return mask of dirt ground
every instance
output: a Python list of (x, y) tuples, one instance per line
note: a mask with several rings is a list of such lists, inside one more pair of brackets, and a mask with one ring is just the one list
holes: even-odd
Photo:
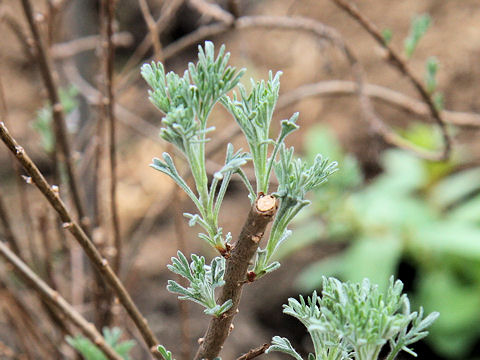
[[(161, 342), (169, 349), (174, 350), (180, 347), (179, 307), (175, 296), (165, 291), (167, 280), (173, 276), (165, 267), (178, 248), (178, 228), (174, 224), (175, 212), (193, 211), (192, 204), (183, 197), (164, 211), (158, 212), (158, 203), (166, 200), (174, 188), (170, 180), (148, 167), (151, 158), (159, 155), (167, 148), (163, 142), (125, 125), (130, 119), (126, 118), (120, 123), (118, 144), (119, 206), (123, 239), (128, 244), (135, 236), (141, 245), (131, 267), (125, 277), (136, 302), (145, 314)], [(476, 112), (480, 109), (479, 87), (480, 79), (480, 2), (476, 0), (405, 0), (399, 1), (376, 0), (359, 3), (359, 9), (382, 29), (389, 28), (393, 31), (393, 46), (400, 51), (414, 14), (429, 13), (434, 23), (421, 41), (410, 64), (415, 73), (423, 77), (426, 58), (433, 55), (439, 59), (438, 88), (445, 94), (445, 107), (450, 110)], [(330, 79), (353, 79), (348, 66), (336, 49), (307, 35), (279, 31), (251, 30), (234, 32), (211, 39), (218, 45), (225, 43), (235, 65), (249, 68), (246, 77), (267, 78), (268, 70), (283, 71), (281, 93), (285, 93), (302, 85)], [(235, 327), (224, 348), (223, 359), (232, 359), (253, 347), (269, 341), (274, 334), (289, 337), (297, 347), (306, 352), (310, 347), (305, 331), (295, 320), (282, 315), (282, 305), (290, 297), (299, 294), (293, 283), (301, 267), (339, 249), (333, 246), (318, 243), (302, 250), (285, 260), (279, 270), (245, 289)], [(414, 97), (418, 97), (408, 82), (394, 69), (385, 63), (378, 45), (349, 17), (327, 0), (313, 1), (245, 1), (243, 12), (252, 15), (285, 15), (310, 17), (336, 28), (354, 50), (364, 68), (369, 82), (397, 90)], [(8, 120), (12, 132), (48, 175), (51, 170), (48, 158), (44, 155), (37, 135), (29, 124), (44, 101), (41, 81), (35, 64), (28, 60), (17, 40), (7, 28), (0, 25), (2, 37), (0, 51), (0, 72), (9, 111)], [(289, 142), (301, 151), (304, 131), (316, 123), (328, 124), (338, 136), (344, 146), (358, 157), (366, 170), (373, 175), (379, 171), (378, 154), (388, 146), (372, 132), (362, 118), (355, 97), (318, 97), (303, 100), (277, 113), (274, 123), (299, 110), (302, 130), (293, 134)], [(161, 116), (147, 100), (145, 83), (138, 79), (117, 96), (118, 101), (124, 108), (146, 120), (154, 129), (159, 127)], [(225, 231), (231, 231), (235, 238), (247, 213), (249, 203), (241, 184), (235, 181), (226, 198), (221, 220)], [(8, 152), (0, 147), (0, 188), (10, 205), (9, 210), (19, 234), (26, 234), (16, 199), (14, 174)], [(145, 26), (134, 1), (121, 0), (118, 5), (119, 29), (132, 32), (137, 42), (144, 35)], [(184, 6), (163, 40), (165, 46), (209, 19), (201, 18), (190, 7)], [(455, 143), (465, 150), (473, 163), (480, 162), (480, 148), (477, 129), (462, 129), (455, 136)], [(188, 304), (191, 347), (195, 352), (198, 338), (205, 332), (208, 320), (198, 305)], [(390, 125), (401, 127), (419, 119), (384, 105), (377, 105), (377, 110)], [(196, 236), (197, 228), (190, 229), (184, 221), (183, 228), (187, 252), (203, 253), (209, 258), (214, 255)], [(169, 69), (181, 72), (196, 53), (195, 48), (190, 48), (166, 63)], [(28, 188), (28, 194), (34, 214), (43, 208), (45, 203), (33, 188)], [(231, 122), (220, 109), (215, 109), (214, 121), (220, 131)], [(23, 22), (17, 1), (5, 1), (3, 7)], [(59, 31), (59, 39), (68, 40), (72, 35), (67, 26), (73, 14), (69, 13)], [(133, 45), (117, 53), (118, 71), (134, 49)], [(425, 345), (418, 345), (420, 358), (436, 358)], [(0, 326), (0, 339), (9, 339), (6, 329)], [(222, 151), (213, 160), (219, 163), (224, 155)], [(69, 83), (61, 70), (60, 77), (63, 84)], [(234, 139), (235, 147), (242, 146), (242, 139)], [(282, 359), (281, 355), (271, 354), (268, 359)], [(133, 358), (143, 358), (138, 348)], [(145, 218), (152, 222), (145, 232)], [(86, 174), (91, 168), (88, 161), (84, 166)], [(58, 61), (57, 66), (62, 69), (63, 63)], [(77, 151), (83, 146), (77, 141)]]

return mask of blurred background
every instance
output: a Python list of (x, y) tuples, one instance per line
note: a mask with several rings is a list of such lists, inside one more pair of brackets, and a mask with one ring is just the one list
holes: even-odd
[[(121, 277), (163, 345), (187, 360), (205, 330), (209, 320), (195, 304), (181, 304), (164, 288), (172, 274), (165, 268), (178, 249), (212, 258), (215, 254), (196, 237), (197, 228), (189, 228), (181, 213), (194, 211), (191, 202), (176, 190), (171, 180), (148, 166), (152, 158), (172, 149), (158, 136), (162, 116), (148, 100), (147, 86), (140, 76), (139, 67), (156, 55), (168, 69), (182, 74), (189, 61), (196, 61), (197, 45), (211, 39), (217, 47), (225, 43), (233, 65), (248, 68), (242, 83), (268, 78), (268, 71), (282, 71), (280, 103), (272, 123), (275, 134), (280, 120), (299, 110), (301, 128), (287, 140), (304, 157), (311, 160), (319, 152), (339, 162), (340, 171), (311, 198), (313, 204), (296, 220), (292, 237), (280, 248), (281, 268), (245, 289), (234, 330), (224, 346), (223, 359), (232, 359), (278, 335), (288, 337), (304, 355), (311, 347), (306, 331), (297, 321), (282, 314), (282, 305), (290, 297), (320, 289), (322, 275), (357, 281), (367, 277), (384, 288), (392, 274), (402, 280), (416, 309), (422, 304), (427, 312), (439, 311), (441, 315), (432, 328), (430, 336), (414, 348), (422, 359), (480, 359), (480, 143), (478, 139), (480, 123), (480, 3), (475, 0), (416, 0), (358, 2), (360, 12), (371, 20), (429, 91), (447, 123), (453, 149), (447, 162), (427, 161), (408, 151), (390, 146), (364, 119), (356, 94), (353, 74), (341, 52), (329, 43), (304, 32), (267, 29), (231, 29), (201, 33), (219, 20), (190, 1), (170, 0), (120, 0), (116, 2), (114, 80), (116, 132), (118, 218), (124, 247)], [(72, 154), (87, 215), (91, 220), (93, 238), (108, 256), (112, 239), (109, 188), (108, 144), (101, 97), (105, 56), (101, 46), (100, 3), (94, 0), (34, 1), (35, 17), (54, 66), (65, 112)], [(411, 83), (386, 60), (384, 49), (353, 19), (331, 1), (254, 0), (217, 3), (224, 8), (237, 3), (240, 17), (261, 15), (311, 18), (336, 29), (354, 53), (363, 69), (375, 110), (392, 129), (413, 144), (428, 150), (442, 149), (442, 136)], [(0, 1), (0, 70), (2, 119), (50, 181), (56, 181), (67, 204), (73, 209), (63, 165), (56, 166), (50, 108), (32, 48), (31, 34), (18, 0)], [(88, 318), (94, 319), (91, 268), (72, 238), (62, 232), (54, 214), (37, 190), (24, 179), (3, 144), (0, 148), (0, 196), (13, 232), (20, 242), (23, 257), (38, 272), (56, 284), (60, 293)], [(0, 262), (0, 344), (32, 358), (47, 358), (28, 350), (29, 344), (38, 342), (29, 326), (15, 316), (23, 310), (36, 314), (32, 321), (53, 339), (61, 342), (63, 335), (50, 321), (32, 292)], [(237, 235), (250, 206), (246, 190), (237, 178), (229, 189), (221, 215), (223, 229)], [(236, 136), (234, 121), (219, 106), (213, 110), (212, 122), (217, 128), (212, 144), (228, 138), (237, 147), (247, 147), (241, 136)], [(117, 304), (113, 305), (114, 323), (122, 328), (124, 338), (139, 338)], [(225, 143), (207, 162), (211, 174), (219, 168), (226, 147)], [(152, 49), (147, 14), (157, 25), (160, 49)], [(132, 358), (147, 358), (140, 340), (132, 352)], [(0, 226), (2, 240), (8, 236), (5, 226)], [(178, 157), (177, 165), (185, 170), (187, 165)], [(59, 355), (69, 357), (64, 343)], [(282, 355), (272, 354), (264, 358), (281, 359)]]

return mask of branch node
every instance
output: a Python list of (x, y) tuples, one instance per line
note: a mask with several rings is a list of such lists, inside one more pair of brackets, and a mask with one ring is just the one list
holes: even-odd
[(73, 223), (71, 222), (66, 222), (62, 223), (62, 228), (67, 229), (69, 229), (73, 227)]
[(24, 148), (18, 145), (16, 146), (15, 147), (15, 154), (19, 157), (23, 156), (25, 152)]
[(24, 181), (28, 184), (32, 184), (32, 178), (30, 176), (22, 175), (21, 175)]

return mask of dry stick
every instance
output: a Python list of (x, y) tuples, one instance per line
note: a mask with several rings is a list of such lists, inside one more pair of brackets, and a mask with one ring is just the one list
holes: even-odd
[[(348, 96), (356, 94), (356, 83), (351, 81), (337, 80), (329, 80), (316, 83), (303, 85), (293, 90), (281, 95), (277, 103), (276, 110), (282, 109), (305, 98), (317, 96)], [(369, 97), (395, 107), (401, 110), (423, 117), (430, 117), (430, 112), (428, 106), (423, 102), (410, 97), (404, 94), (382, 86), (371, 84), (365, 84), (364, 87), (365, 94)], [(465, 127), (480, 127), (480, 114), (474, 113), (443, 110), (442, 114), (446, 122), (453, 125)]]
[[(33, 350), (31, 341), (30, 339), (32, 335), (26, 332), (19, 320), (10, 313), (11, 309), (5, 309), (6, 317), (9, 329), (13, 329), (14, 332), (19, 343), (18, 344), (20, 348), (24, 351), (25, 355), (24, 354), (19, 355), (21, 356), (23, 355), (23, 358), (32, 359), (36, 358), (32, 353)], [(22, 357), (19, 358), (22, 359)]]
[(120, 360), (123, 358), (115, 352), (105, 341), (102, 335), (98, 332), (94, 326), (90, 323), (79, 313), (57, 292), (51, 288), (39, 277), (19, 258), (9, 249), (7, 245), (0, 241), (0, 255), (9, 263), (14, 267), (17, 272), (39, 292), (40, 296), (53, 305), (80, 329), (94, 344), (100, 348), (109, 359), (116, 360)]
[(250, 211), (242, 229), (238, 240), (235, 244), (230, 257), (227, 261), (225, 275), (224, 279), (225, 281), (218, 303), (222, 304), (229, 300), (232, 300), (232, 307), (226, 312), (220, 316), (212, 318), (205, 335), (194, 359), (199, 360), (203, 359), (212, 360), (218, 355), (226, 339), (230, 333), (233, 319), (237, 312), (243, 285), (245, 282), (247, 270), (250, 262), (258, 247), (268, 224), (274, 217), (277, 209), (277, 203), (275, 197), (268, 195), (259, 195), (256, 200)]
[(12, 33), (16, 38), (18, 42), (21, 46), (24, 56), (30, 60), (28, 61), (34, 61), (34, 57), (31, 50), (31, 45), (28, 38), (24, 32), (24, 30), (22, 26), (15, 17), (13, 17), (10, 13), (3, 11), (1, 15), (1, 19), (4, 24), (9, 28)]
[(14, 359), (16, 358), (16, 354), (15, 353), (11, 348), (1, 341), (0, 342), (0, 358), (3, 357), (4, 357), (7, 359)]
[(206, 15), (220, 21), (220, 22), (232, 25), (236, 17), (227, 11), (223, 10), (219, 5), (212, 3), (207, 2), (203, 0), (189, 0), (189, 3), (197, 9), (202, 15)]
[[(103, 187), (107, 182), (108, 176), (103, 175), (103, 161), (109, 162), (108, 156), (103, 156), (105, 153), (105, 143), (104, 139), (108, 139), (106, 133), (106, 125), (108, 117), (108, 111), (107, 106), (108, 100), (103, 94), (107, 92), (106, 88), (108, 47), (107, 32), (106, 10), (107, 5), (106, 1), (101, 1), (100, 12), (99, 16), (100, 22), (100, 34), (97, 55), (98, 53), (97, 61), (102, 65), (102, 77), (98, 77), (98, 82), (97, 86), (100, 90), (96, 91), (97, 109), (98, 109), (94, 145), (94, 167), (93, 172), (94, 206), (93, 225), (96, 231), (92, 238), (101, 254), (106, 254), (105, 249), (114, 249), (110, 243), (108, 233), (105, 226), (107, 222), (107, 213), (106, 209), (108, 205), (105, 200), (105, 192)], [(94, 274), (96, 279), (93, 289), (93, 300), (95, 307), (95, 323), (98, 328), (102, 328), (106, 326), (110, 326), (113, 320), (113, 313), (112, 309), (113, 295), (112, 291), (106, 285), (99, 273)], [(82, 163), (86, 165), (91, 163), (91, 159), (87, 159), (90, 152), (85, 151)], [(86, 131), (87, 134), (92, 131)], [(76, 67), (73, 68), (77, 71)]]
[(152, 44), (153, 44), (154, 53), (154, 57), (156, 61), (162, 61), (163, 57), (162, 56), (162, 46), (160, 40), (159, 35), (156, 29), (156, 23), (150, 11), (146, 0), (138, 0), (142, 14), (149, 31)]
[(451, 150), (451, 142), (446, 127), (446, 125), (440, 113), (434, 103), (430, 94), (422, 83), (413, 73), (406, 62), (401, 57), (384, 39), (376, 25), (358, 11), (356, 7), (345, 0), (331, 0), (337, 5), (344, 10), (366, 30), (387, 52), (387, 58), (399, 71), (399, 72), (409, 80), (420, 95), (424, 102), (427, 104), (432, 117), (440, 129), (442, 133), (444, 145), (443, 151), (438, 155), (432, 157), (438, 160), (448, 160)]
[(255, 358), (265, 353), (265, 352), (269, 347), (270, 345), (266, 343), (261, 346), (253, 349), (252, 349), (245, 354), (236, 359), (237, 360), (250, 360)]
[[(91, 35), (80, 38), (75, 39), (62, 43), (57, 43), (52, 46), (51, 50), (51, 54), (54, 59), (59, 60), (68, 59), (82, 52), (94, 50), (97, 46), (100, 38), (99, 35)], [(133, 36), (128, 32), (121, 32), (113, 34), (112, 41), (116, 47), (126, 47), (130, 46), (133, 42)]]
[(105, 20), (106, 31), (105, 33), (106, 37), (105, 42), (107, 46), (105, 60), (105, 72), (106, 98), (108, 122), (109, 149), (110, 181), (110, 208), (112, 219), (113, 232), (115, 252), (112, 265), (115, 272), (118, 273), (121, 265), (122, 251), (122, 244), (118, 211), (117, 192), (117, 171), (116, 167), (117, 163), (116, 152), (116, 122), (114, 110), (114, 103), (115, 103), (113, 78), (114, 72), (114, 45), (112, 40), (113, 32), (113, 25), (115, 13), (115, 0), (105, 0), (106, 4)]
[(31, 177), (34, 184), (35, 184), (59, 215), (64, 227), (68, 230), (82, 247), (96, 269), (101, 273), (105, 280), (112, 288), (115, 292), (119, 300), (139, 330), (147, 345), (151, 348), (151, 352), (160, 360), (162, 356), (156, 351), (155, 347), (158, 342), (148, 325), (147, 320), (143, 317), (119, 279), (115, 274), (109, 265), (107, 260), (102, 257), (91, 240), (70, 214), (62, 200), (60, 199), (57, 187), (51, 188), (41, 173), (25, 151), (12, 137), (9, 133), (3, 122), (0, 122), (0, 137), (5, 144), (25, 169)]
[[(13, 167), (17, 175), (16, 178), (16, 183), (19, 197), (20, 201), (19, 200), (26, 235), (28, 240), (29, 248), (31, 250), (31, 244), (34, 238), (31, 211), (26, 194), (25, 187), (25, 182), (22, 177), (21, 169), (18, 163), (14, 159), (12, 154), (9, 159), (12, 161)], [(0, 75), (0, 118), (5, 119), (5, 123), (9, 117), (9, 112), (6, 100), (5, 95), (2, 78)], [(0, 55), (0, 65), (2, 65), (4, 61), (4, 57)], [(33, 259), (34, 254), (30, 253), (29, 256), (29, 260)], [(23, 255), (23, 259), (27, 259), (24, 253)], [(14, 250), (15, 252), (15, 245), (12, 245)], [(22, 255), (18, 251), (17, 254)], [(8, 241), (8, 234), (7, 239)]]
[(71, 155), (71, 151), (68, 139), (65, 122), (63, 109), (59, 99), (58, 91), (55, 82), (51, 63), (43, 44), (37, 25), (34, 19), (32, 7), (29, 0), (22, 0), (22, 6), (33, 37), (37, 58), (40, 70), (48, 95), (52, 107), (53, 119), (53, 124), (55, 135), (55, 147), (58, 144), (62, 154), (68, 176), (69, 189), (81, 224), (88, 233), (88, 223), (80, 195)]
[(19, 246), (18, 241), (13, 232), (8, 214), (3, 199), (2, 193), (0, 191), (0, 222), (2, 225), (6, 241), (9, 243), (13, 250), (18, 256), (22, 257), (22, 253)]
[(38, 219), (40, 237), (42, 244), (44, 254), (43, 261), (45, 273), (46, 278), (48, 283), (54, 290), (58, 291), (59, 289), (55, 276), (53, 266), (53, 260), (52, 256), (54, 251), (51, 242), (49, 231), (49, 227), (48, 210), (45, 209), (39, 214)]
[[(155, 24), (155, 32), (160, 36), (163, 31), (168, 25), (175, 14), (182, 4), (183, 4), (184, 0), (172, 0), (163, 2), (160, 16)], [(131, 72), (132, 68), (136, 67), (138, 63), (143, 57), (149, 49), (152, 44), (152, 37), (150, 33), (148, 33), (143, 40), (130, 57), (125, 65), (119, 75), (119, 79), (124, 79), (126, 74)]]
[(18, 293), (8, 285), (6, 281), (0, 280), (0, 290), (6, 294), (2, 295), (4, 299), (4, 304), (5, 306), (9, 305), (10, 311), (8, 312), (15, 320), (15, 324), (20, 324), (19, 329), (25, 330), (33, 341), (37, 344), (37, 349), (41, 349), (43, 354), (47, 354), (47, 358), (54, 353), (58, 356), (56, 342), (51, 339), (49, 329), (44, 327), (45, 322), (38, 321), (39, 315), (36, 311), (35, 321), (32, 315), (32, 311), (28, 308), (23, 300), (25, 296)]

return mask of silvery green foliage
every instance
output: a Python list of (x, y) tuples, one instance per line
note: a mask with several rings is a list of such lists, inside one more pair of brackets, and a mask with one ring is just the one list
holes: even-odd
[[(252, 204), (260, 193), (267, 194), (271, 175), (274, 169), (279, 181), (279, 188), (275, 194), (280, 200), (280, 206), (266, 248), (258, 250), (253, 271), (254, 279), (278, 268), (279, 263), (270, 261), (279, 244), (290, 235), (287, 225), (300, 210), (309, 203), (304, 197), (306, 192), (320, 185), (336, 168), (336, 163), (330, 164), (320, 156), (311, 167), (298, 160), (292, 161), (293, 149), (285, 150), (284, 139), (297, 128), (298, 112), (289, 119), (281, 121), (281, 128), (276, 140), (270, 138), (270, 127), (275, 106), (278, 99), (281, 72), (274, 76), (270, 73), (268, 81), (252, 82), (252, 89), (249, 93), (238, 82), (244, 71), (238, 71), (227, 65), (229, 56), (223, 46), (215, 58), (213, 44), (206, 41), (204, 49), (199, 46), (199, 60), (197, 64), (190, 64), (182, 77), (172, 72), (166, 74), (162, 63), (145, 64), (142, 68), (142, 75), (152, 88), (149, 92), (151, 102), (164, 112), (161, 133), (162, 138), (178, 147), (188, 160), (196, 187), (195, 192), (180, 175), (170, 155), (164, 152), (163, 159), (154, 158), (151, 166), (171, 177), (189, 196), (197, 208), (198, 214), (183, 214), (188, 218), (190, 227), (199, 224), (206, 232), (198, 235), (219, 251), (222, 256), (228, 256), (230, 233), (224, 234), (218, 223), (220, 207), (232, 176), (238, 173), (248, 189)], [(191, 300), (203, 305), (207, 314), (219, 316), (231, 307), (231, 300), (219, 305), (215, 301), (214, 289), (223, 285), (225, 258), (215, 258), (209, 267), (203, 258), (192, 254), (192, 264), (188, 262), (185, 256), (179, 252), (169, 269), (188, 279), (191, 285), (186, 288), (170, 280), (167, 287), (169, 291), (179, 294), (179, 298)], [(219, 101), (230, 112), (243, 131), (249, 145), (250, 153), (234, 150), (230, 143), (227, 147), (225, 165), (215, 173), (209, 187), (205, 163), (206, 134), (213, 129), (207, 127), (207, 120), (214, 105)], [(252, 160), (255, 170), (256, 192), (241, 168), (248, 160)], [(225, 94), (238, 85), (239, 92), (231, 99)], [(172, 359), (163, 347), (165, 359)]]
[(217, 305), (215, 298), (215, 288), (220, 287), (224, 285), (225, 259), (221, 257), (215, 257), (212, 261), (210, 265), (206, 265), (204, 256), (191, 255), (192, 262), (190, 264), (182, 252), (178, 251), (177, 254), (178, 258), (172, 257), (172, 264), (167, 266), (169, 270), (184, 277), (190, 282), (190, 286), (186, 288), (172, 280), (168, 280), (167, 290), (173, 293), (180, 294), (179, 299), (193, 301), (205, 307), (204, 312), (209, 315), (219, 316), (229, 309), (232, 305), (232, 301), (228, 300), (223, 304)]
[(300, 159), (293, 159), (293, 148), (286, 149), (283, 143), (280, 147), (280, 159), (275, 163), (274, 168), (279, 184), (277, 191), (275, 194), (280, 200), (280, 205), (275, 218), (267, 245), (265, 249), (260, 249), (257, 253), (254, 269), (257, 278), (278, 268), (278, 262), (270, 263), (272, 257), (278, 247), (292, 232), (286, 228), (288, 225), (298, 213), (299, 211), (310, 203), (305, 197), (306, 193), (317, 188), (326, 181), (328, 177), (338, 169), (336, 162), (331, 162), (319, 154), (315, 159), (313, 164), (310, 166)]
[(251, 82), (252, 90), (248, 94), (244, 86), (238, 85), (240, 96), (239, 99), (235, 92), (232, 99), (226, 96), (221, 99), (223, 104), (234, 117), (244, 133), (250, 148), (252, 154), (257, 184), (257, 192), (268, 193), (268, 185), (270, 174), (268, 167), (268, 163), (273, 161), (273, 159), (268, 160), (269, 145), (274, 144), (273, 140), (269, 138), (269, 134), (270, 126), (274, 110), (279, 94), (281, 71), (273, 77), (270, 71), (268, 82), (262, 81), (255, 83), (252, 78)]
[(153, 159), (152, 167), (169, 175), (184, 189), (195, 204), (200, 214), (190, 223), (198, 223), (207, 231), (202, 236), (208, 243), (222, 252), (226, 251), (228, 239), (222, 236), (222, 229), (218, 227), (218, 212), (223, 196), (217, 199), (215, 204), (215, 189), (219, 179), (223, 180), (221, 187), (226, 189), (231, 177), (249, 158), (247, 154), (238, 152), (234, 154), (230, 144), (227, 154), (226, 166), (218, 173), (222, 175), (216, 182), (212, 189), (208, 190), (208, 180), (205, 165), (205, 144), (208, 140), (205, 135), (213, 128), (207, 128), (207, 119), (213, 107), (221, 97), (236, 86), (244, 70), (237, 71), (234, 67), (227, 66), (230, 54), (225, 52), (225, 46), (221, 47), (216, 59), (212, 42), (205, 42), (205, 48), (199, 47), (199, 60), (197, 64), (190, 63), (182, 77), (172, 72), (166, 74), (162, 64), (153, 62), (142, 66), (141, 73), (152, 89), (149, 93), (149, 98), (165, 115), (162, 120), (161, 138), (177, 146), (185, 155), (189, 163), (196, 184), (197, 195), (190, 189), (179, 175), (168, 153), (163, 155), (163, 160), (157, 158)]
[[(394, 360), (401, 350), (417, 356), (408, 346), (428, 335), (427, 329), (435, 321), (439, 314), (435, 312), (425, 317), (422, 308), (417, 312), (411, 312), (410, 305), (407, 295), (402, 293), (403, 285), (399, 279), (395, 283), (392, 276), (386, 293), (379, 292), (378, 286), (372, 284), (366, 279), (361, 283), (342, 282), (333, 278), (324, 278), (322, 295), (318, 297), (316, 292), (306, 300), (300, 295), (300, 300), (290, 298), (288, 304), (284, 306), (284, 313), (293, 316), (301, 321), (307, 329), (313, 341), (315, 354), (309, 354), (309, 360), (341, 360), (345, 359), (366, 360), (377, 360), (384, 345), (388, 346), (390, 350), (386, 360)], [(299, 359), (288, 340), (275, 337), (271, 347), (266, 351), (280, 351), (289, 354), (294, 358)]]

